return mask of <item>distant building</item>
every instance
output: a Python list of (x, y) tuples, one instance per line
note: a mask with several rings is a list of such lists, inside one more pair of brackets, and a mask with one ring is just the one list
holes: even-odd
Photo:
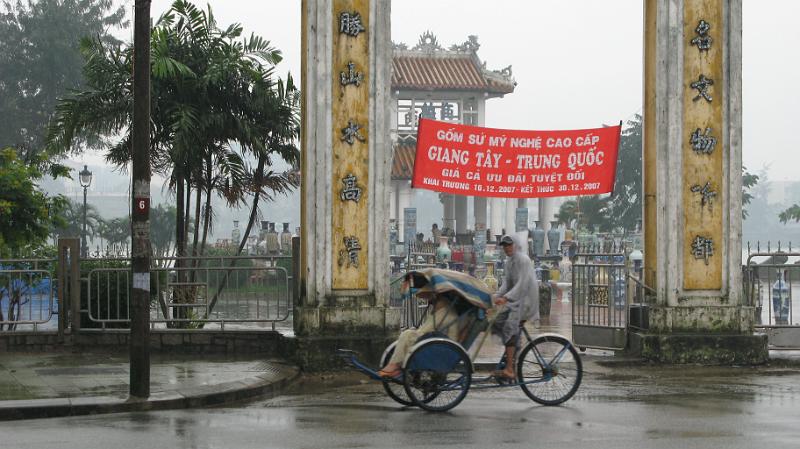
[[(396, 221), (399, 240), (405, 235), (403, 210), (414, 205), (415, 192), (410, 186), (415, 156), (417, 127), (419, 118), (428, 118), (466, 125), (485, 126), (486, 100), (503, 97), (514, 92), (516, 85), (510, 65), (500, 70), (489, 70), (477, 54), (480, 45), (476, 36), (471, 36), (462, 44), (443, 48), (429, 30), (421, 35), (418, 43), (410, 50), (406, 44), (394, 44), (391, 85), (394, 107), (392, 118), (393, 158), (391, 170), (392, 186), (391, 190), (390, 219)], [(473, 202), (475, 229), (490, 229), (493, 235), (501, 234), (503, 229), (513, 229), (516, 207), (527, 207), (527, 200), (473, 197), (441, 193), (442, 212), (440, 226), (454, 230), (456, 235), (467, 234), (469, 200)], [(551, 200), (540, 201), (539, 216), (553, 217)], [(551, 205), (546, 211), (540, 207)]]

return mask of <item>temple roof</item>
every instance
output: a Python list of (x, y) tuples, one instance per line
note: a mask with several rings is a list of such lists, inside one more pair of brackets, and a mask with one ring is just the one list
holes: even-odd
[(433, 34), (428, 31), (421, 36), (418, 44), (409, 50), (405, 44), (394, 44), (391, 84), (393, 90), (405, 89), (414, 90), (460, 90), (484, 92), (498, 96), (513, 92), (516, 84), (512, 76), (511, 66), (498, 70), (488, 70), (476, 55), (479, 46), (476, 36), (470, 36), (464, 44), (451, 46), (449, 50), (442, 48)]
[(412, 179), (416, 148), (416, 139), (409, 139), (397, 143), (394, 150), (391, 171), (391, 179), (396, 180), (408, 180)]
[[(429, 30), (421, 36), (417, 45), (410, 49), (404, 44), (394, 44), (391, 82), (392, 90), (453, 91), (470, 91), (486, 93), (491, 97), (501, 96), (513, 92), (517, 83), (513, 78), (511, 66), (498, 70), (488, 70), (485, 63), (478, 58), (477, 51), (480, 46), (476, 36), (469, 36), (467, 41), (459, 45), (453, 45), (447, 50), (441, 47), (433, 34)], [(416, 149), (416, 139), (410, 136), (396, 141), (394, 148), (391, 170), (391, 180), (412, 180)]]

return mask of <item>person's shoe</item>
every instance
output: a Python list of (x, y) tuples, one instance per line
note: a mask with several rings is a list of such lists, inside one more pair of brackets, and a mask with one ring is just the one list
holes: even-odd
[(492, 376), (496, 378), (498, 381), (515, 382), (516, 378), (514, 374), (512, 373), (510, 374), (502, 370), (497, 370), (492, 372)]
[(380, 377), (385, 378), (396, 378), (401, 376), (402, 375), (402, 371), (401, 369), (397, 369), (395, 370), (389, 371), (379, 370), (377, 373)]

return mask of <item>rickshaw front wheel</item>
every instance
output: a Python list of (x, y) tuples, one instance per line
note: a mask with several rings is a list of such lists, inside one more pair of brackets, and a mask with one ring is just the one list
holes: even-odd
[(412, 349), (404, 370), (404, 384), (406, 393), (414, 404), (425, 410), (438, 412), (447, 411), (458, 405), (466, 396), (471, 384), (472, 369), (469, 357), (462, 347), (449, 339), (441, 338), (432, 338), (416, 344)]
[[(388, 396), (398, 403), (405, 406), (414, 406), (415, 404), (409, 398), (406, 392), (403, 384), (390, 380), (383, 380), (382, 383), (384, 389)], [(395, 341), (385, 350), (381, 358), (380, 366), (385, 366), (394, 353), (395, 347), (398, 341)]]
[(582, 362), (575, 347), (567, 338), (560, 336), (547, 335), (536, 338), (522, 350), (517, 362), (517, 377), (523, 391), (531, 400), (544, 405), (558, 405), (570, 399), (579, 388), (582, 378)]

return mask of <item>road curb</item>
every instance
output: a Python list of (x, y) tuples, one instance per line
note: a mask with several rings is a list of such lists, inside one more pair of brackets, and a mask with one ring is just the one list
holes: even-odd
[(128, 412), (206, 407), (231, 403), (253, 398), (270, 398), (278, 395), (300, 376), (300, 369), (287, 365), (281, 371), (281, 375), (276, 379), (274, 375), (267, 374), (257, 375), (242, 380), (212, 385), (154, 393), (147, 399), (142, 399), (114, 396), (106, 396), (0, 401), (0, 421), (46, 418)]

